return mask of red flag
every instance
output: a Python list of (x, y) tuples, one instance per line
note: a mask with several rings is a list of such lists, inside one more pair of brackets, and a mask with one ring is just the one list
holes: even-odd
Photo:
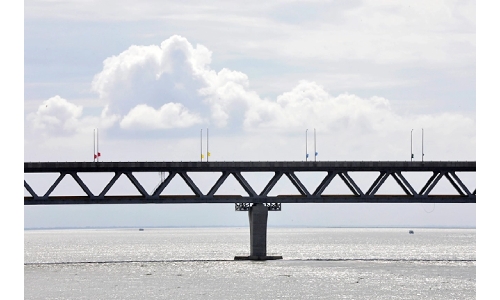
[(98, 156), (100, 157), (101, 155), (99, 151), (97, 155)]
[(95, 155), (94, 153), (94, 159), (98, 158), (97, 157), (96, 153)]

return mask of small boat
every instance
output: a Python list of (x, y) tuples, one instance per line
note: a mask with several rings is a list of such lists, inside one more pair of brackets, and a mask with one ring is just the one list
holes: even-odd
[(144, 231), (144, 229), (142, 228), (140, 228), (139, 231)]
[(409, 230), (409, 234), (414, 234), (414, 231), (413, 230)]

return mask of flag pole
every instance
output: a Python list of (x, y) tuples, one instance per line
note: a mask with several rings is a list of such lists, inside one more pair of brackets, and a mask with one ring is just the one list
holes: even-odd
[(209, 159), (209, 130), (207, 127), (207, 163)]
[(424, 130), (422, 127), (422, 163), (424, 160)]
[(95, 163), (96, 159), (96, 131), (94, 128), (93, 133), (93, 160)]
[(202, 128), (200, 131), (200, 160), (202, 163), (203, 159), (203, 155), (202, 142)]
[(316, 149), (316, 130), (314, 127), (314, 160), (316, 163), (316, 158), (317, 154)]
[(412, 135), (413, 129), (411, 129), (411, 161), (413, 161), (413, 154), (412, 139)]
[(97, 151), (97, 162), (99, 162), (99, 144), (98, 131), (98, 127), (96, 133), (97, 145), (97, 149), (96, 147)]
[(308, 129), (306, 129), (306, 162), (308, 158), (308, 154), (307, 139), (307, 135)]

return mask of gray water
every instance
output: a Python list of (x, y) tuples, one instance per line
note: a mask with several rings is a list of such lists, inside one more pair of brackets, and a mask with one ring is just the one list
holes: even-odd
[(415, 234), (409, 234), (408, 229), (294, 228), (268, 228), (268, 255), (283, 255), (283, 260), (257, 262), (253, 261), (233, 261), (235, 255), (249, 255), (249, 228), (180, 228), (148, 229), (141, 231), (133, 229), (26, 230), (25, 234), (24, 299), (321, 299), (476, 299), (476, 229), (414, 229)]

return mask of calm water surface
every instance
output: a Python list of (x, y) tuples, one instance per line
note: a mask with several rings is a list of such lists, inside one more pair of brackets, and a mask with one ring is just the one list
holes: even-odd
[(407, 229), (274, 228), (268, 228), (268, 255), (283, 255), (283, 260), (258, 262), (233, 260), (235, 255), (249, 255), (249, 228), (185, 228), (147, 229), (143, 231), (135, 229), (57, 230), (25, 230), (24, 299), (283, 299), (476, 299), (476, 229), (415, 229), (415, 234), (409, 234)]

